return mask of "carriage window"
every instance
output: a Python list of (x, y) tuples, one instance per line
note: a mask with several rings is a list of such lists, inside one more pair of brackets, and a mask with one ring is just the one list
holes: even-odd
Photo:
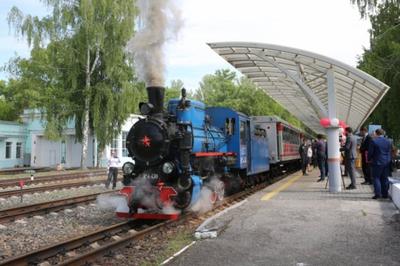
[(247, 134), (245, 133), (247, 132), (246, 129), (246, 123), (245, 121), (241, 121), (240, 124), (240, 144), (242, 145), (246, 145)]
[(283, 134), (283, 138), (288, 142), (294, 144), (299, 144), (299, 140), (298, 135), (294, 130), (288, 128), (284, 128)]
[(254, 128), (254, 135), (260, 137), (266, 137), (266, 130), (262, 128), (258, 125), (257, 124)]
[(225, 131), (227, 135), (233, 135), (234, 133), (235, 122), (235, 118), (226, 118), (225, 127)]

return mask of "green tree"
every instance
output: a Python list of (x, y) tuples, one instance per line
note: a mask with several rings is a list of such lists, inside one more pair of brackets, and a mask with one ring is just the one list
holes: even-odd
[[(29, 83), (23, 84), (20, 80), (10, 79), (7, 83), (4, 81), (0, 81), (0, 106), (1, 104), (0, 118), (1, 120), (14, 121), (19, 120), (19, 117), (23, 110), (27, 108), (35, 108), (38, 99), (41, 94), (34, 89), (33, 83)], [(15, 62), (15, 60), (20, 60), (15, 58), (10, 62)]]
[[(14, 27), (16, 34), (26, 37), (29, 44), (33, 47), (30, 60), (16, 61), (17, 70), (27, 64), (31, 66), (26, 72), (17, 72), (19, 79), (29, 82), (39, 80), (37, 86), (41, 86), (41, 98), (48, 123), (47, 130), (59, 134), (68, 119), (75, 119), (76, 136), (82, 143), (82, 153), (81, 168), (85, 167), (86, 163), (88, 141), (90, 128), (97, 138), (100, 151), (115, 136), (120, 129), (123, 122), (142, 96), (133, 74), (132, 62), (126, 57), (124, 49), (128, 40), (132, 37), (134, 30), (134, 21), (137, 14), (133, 0), (42, 0), (45, 5), (51, 9), (50, 15), (41, 18), (25, 15), (16, 7), (11, 8), (8, 18), (9, 24)], [(35, 68), (30, 78), (24, 74), (31, 72), (31, 68)]]
[(248, 115), (260, 116), (263, 115), (276, 115), (297, 127), (304, 128), (303, 124), (264, 92), (248, 79), (244, 77), (238, 79), (235, 72), (225, 69), (223, 70), (218, 70), (212, 75), (207, 75), (203, 78), (199, 88), (195, 93), (194, 97), (205, 102), (208, 106), (227, 106)]
[(371, 36), (370, 43), (370, 49), (365, 50), (359, 62), (359, 67), (364, 71), (379, 79), (391, 87), (385, 96), (369, 118), (367, 122), (370, 123), (382, 124), (389, 135), (399, 142), (400, 138), (400, 125), (398, 115), (400, 112), (400, 7), (394, 3), (387, 3), (378, 6), (376, 14), (370, 16), (372, 28), (370, 31)]
[(167, 104), (170, 99), (179, 98), (180, 98), (181, 94), (181, 90), (184, 86), (183, 82), (182, 81), (178, 79), (179, 80), (172, 80), (170, 86), (166, 87), (165, 92), (165, 99), (164, 103)]
[(398, 5), (400, 4), (400, 0), (350, 0), (352, 4), (357, 5), (359, 9), (360, 13), (362, 17), (366, 17), (374, 13), (379, 5), (382, 4), (394, 4)]
[(13, 103), (8, 96), (8, 87), (6, 83), (4, 81), (0, 80), (0, 120), (11, 121), (16, 119), (17, 118), (14, 114), (15, 112)]

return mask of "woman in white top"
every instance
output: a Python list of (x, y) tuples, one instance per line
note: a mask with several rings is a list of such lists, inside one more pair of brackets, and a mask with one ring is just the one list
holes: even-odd
[(307, 169), (308, 167), (308, 172), (312, 171), (311, 170), (312, 159), (313, 153), (313, 152), (311, 144), (308, 144), (307, 153), (308, 160), (308, 164)]

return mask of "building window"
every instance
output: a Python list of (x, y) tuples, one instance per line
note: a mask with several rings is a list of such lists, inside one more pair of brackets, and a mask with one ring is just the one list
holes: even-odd
[(11, 157), (11, 149), (12, 143), (10, 142), (6, 142), (5, 158), (8, 159), (12, 158)]
[(118, 143), (119, 139), (118, 138), (114, 138), (112, 141), (111, 146), (111, 153), (114, 152), (117, 154), (118, 154)]
[(127, 131), (123, 131), (122, 134), (122, 156), (124, 157), (128, 157), (128, 151), (126, 147), (126, 140), (128, 133)]
[(17, 142), (16, 145), (16, 158), (18, 159), (22, 158), (22, 144), (21, 142)]

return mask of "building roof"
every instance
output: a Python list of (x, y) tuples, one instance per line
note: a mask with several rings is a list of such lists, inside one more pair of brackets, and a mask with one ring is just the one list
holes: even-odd
[(223, 42), (221, 43), (209, 43), (210, 47), (234, 67), (241, 72), (267, 93), (271, 97), (304, 123), (308, 127), (316, 132), (324, 132), (319, 122), (321, 118), (328, 117), (328, 97), (327, 72), (332, 69), (334, 79), (334, 86), (336, 93), (336, 117), (344, 121), (350, 126), (356, 129), (362, 125), (381, 100), (390, 87), (366, 73), (360, 70), (331, 58), (307, 51), (277, 45), (257, 43), (237, 42)]

